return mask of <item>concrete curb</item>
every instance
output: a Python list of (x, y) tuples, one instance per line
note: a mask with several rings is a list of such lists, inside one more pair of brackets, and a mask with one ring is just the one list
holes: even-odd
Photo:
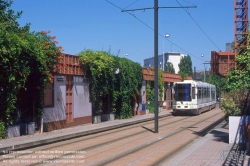
[(207, 134), (208, 134), (208, 132), (218, 125), (224, 121), (224, 116), (221, 117), (221, 118), (216, 121), (212, 123), (208, 126), (202, 130), (201, 131), (200, 133), (202, 133), (199, 135), (204, 136)]
[[(148, 121), (154, 120), (154, 117), (142, 117), (141, 119), (137, 119), (130, 121), (126, 122), (122, 122), (119, 124), (110, 124), (106, 126), (100, 126), (99, 128), (86, 130), (87, 131), (82, 131), (63, 135), (60, 135), (60, 134), (54, 137), (50, 138), (42, 138), (39, 140), (35, 140), (23, 143), (18, 144), (18, 143), (11, 145), (3, 147), (0, 147), (0, 154), (3, 154), (9, 151), (14, 150), (20, 150), (37, 146), (41, 146), (44, 145), (61, 141), (65, 141), (65, 140), (79, 137), (87, 135), (93, 134), (110, 130), (128, 126)], [(167, 114), (160, 115), (157, 117), (162, 118), (167, 116), (171, 116), (171, 113), (167, 113)]]

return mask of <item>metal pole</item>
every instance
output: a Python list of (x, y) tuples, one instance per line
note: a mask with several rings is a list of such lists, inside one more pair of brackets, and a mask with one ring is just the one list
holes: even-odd
[(219, 75), (218, 78), (219, 76), (218, 80), (219, 78), (219, 83), (218, 81), (219, 85), (218, 95), (219, 101), (219, 108), (221, 108), (221, 103), (220, 105), (221, 101), (220, 95), (221, 89), (221, 84), (220, 86), (221, 82), (221, 79)]
[(196, 79), (196, 67), (194, 67), (194, 75), (193, 76), (195, 81)]
[(168, 84), (168, 107), (171, 108), (171, 103), (170, 99), (171, 99), (170, 86), (170, 81)]
[(154, 0), (154, 76), (155, 74), (154, 81), (154, 95), (155, 99), (154, 102), (155, 118), (155, 133), (158, 133), (158, 0)]
[[(206, 82), (206, 67), (205, 67), (205, 71), (204, 71), (204, 82)], [(204, 65), (205, 66), (205, 65)]]
[(165, 35), (163, 38), (163, 62), (162, 71), (164, 71), (165, 65), (165, 60), (164, 62), (165, 57), (164, 52), (164, 43)]
[[(206, 68), (205, 64), (207, 63), (203, 63), (204, 65), (204, 76), (202, 77), (204, 77), (203, 81), (206, 82)], [(204, 56), (202, 53), (202, 58)]]

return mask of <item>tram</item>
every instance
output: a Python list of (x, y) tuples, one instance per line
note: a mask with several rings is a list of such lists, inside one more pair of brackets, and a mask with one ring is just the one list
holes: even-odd
[(172, 90), (173, 100), (173, 105), (172, 107), (173, 111), (173, 115), (177, 115), (177, 113), (186, 112), (184, 113), (189, 113), (194, 115), (198, 115), (205, 111), (207, 111), (215, 108), (216, 106), (216, 89), (215, 85), (199, 81), (189, 80), (185, 80), (182, 82), (175, 82), (174, 81)]

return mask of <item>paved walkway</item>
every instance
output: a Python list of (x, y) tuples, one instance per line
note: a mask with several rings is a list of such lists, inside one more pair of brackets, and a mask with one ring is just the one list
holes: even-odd
[(166, 163), (166, 165), (173, 166), (177, 165), (182, 166), (216, 166), (222, 166), (227, 157), (227, 155), (230, 151), (233, 145), (228, 143), (228, 124), (224, 122), (223, 122), (213, 129), (213, 130), (203, 137), (201, 137), (189, 145), (181, 152), (176, 156)]
[[(177, 155), (170, 160), (164, 165), (168, 166), (181, 165), (191, 166), (200, 165), (198, 166), (227, 165), (229, 166), (234, 165), (238, 165), (247, 166), (249, 161), (250, 161), (249, 156), (243, 156), (238, 155), (238, 159), (235, 155), (237, 153), (244, 150), (244, 148), (236, 148), (236, 151), (234, 147), (239, 145), (233, 145), (228, 143), (228, 123), (223, 122), (205, 136), (200, 138), (196, 140), (185, 148)], [(37, 133), (33, 135), (23, 136), (0, 140), (0, 152), (15, 149), (25, 148), (36, 145), (41, 145), (45, 143), (49, 143), (64, 140), (78, 136), (81, 136), (89, 134), (116, 128), (150, 120), (154, 119), (154, 114), (147, 114), (149, 115), (137, 116), (130, 119), (118, 120), (111, 121), (95, 124), (90, 124), (77, 126), (49, 132), (41, 133)], [(159, 118), (162, 117), (171, 115), (171, 111), (165, 110), (159, 113)]]
[(201, 166), (250, 166), (250, 156), (246, 152), (245, 145), (229, 144), (229, 127), (227, 122), (222, 122), (206, 135), (203, 137), (201, 137), (189, 145), (182, 151), (164, 165), (168, 166)]

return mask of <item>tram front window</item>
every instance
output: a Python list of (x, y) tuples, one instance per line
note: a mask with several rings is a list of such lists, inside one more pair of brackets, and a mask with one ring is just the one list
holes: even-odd
[(178, 101), (191, 101), (191, 84), (176, 84), (175, 87), (175, 100)]

